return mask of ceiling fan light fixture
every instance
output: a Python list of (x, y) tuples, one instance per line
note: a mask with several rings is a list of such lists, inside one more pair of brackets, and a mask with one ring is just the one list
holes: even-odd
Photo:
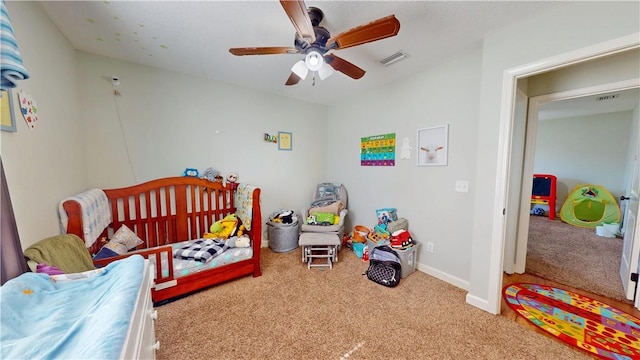
[(321, 80), (324, 80), (333, 74), (335, 71), (332, 66), (331, 66), (325, 62), (324, 62), (323, 66), (318, 70), (318, 74)]
[(321, 69), (324, 63), (324, 60), (322, 56), (318, 51), (313, 50), (308, 53), (305, 58), (305, 62), (308, 69), (312, 71), (317, 71)]
[(292, 68), (291, 71), (295, 74), (301, 79), (303, 80), (305, 79), (307, 75), (309, 70), (307, 66), (303, 60), (299, 60), (301, 61), (296, 62)]

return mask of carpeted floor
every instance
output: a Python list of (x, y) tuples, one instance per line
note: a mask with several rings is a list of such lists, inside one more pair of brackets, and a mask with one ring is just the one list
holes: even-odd
[(526, 272), (560, 283), (618, 300), (626, 301), (622, 284), (619, 273), (623, 241), (618, 238), (609, 238), (596, 235), (595, 229), (577, 227), (565, 223), (558, 219), (551, 221), (546, 217), (531, 216), (530, 221), (526, 263)]
[(157, 308), (156, 334), (161, 346), (157, 354), (159, 359), (438, 359), (588, 359), (587, 355), (549, 337), (533, 332), (502, 316), (494, 316), (465, 303), (465, 291), (418, 271), (403, 279), (396, 288), (387, 288), (372, 282), (361, 275), (368, 265), (344, 248), (340, 253), (340, 260), (332, 270), (319, 268), (309, 269), (301, 261), (299, 249), (290, 253), (274, 253), (265, 247), (262, 260), (263, 274), (260, 278), (245, 277), (192, 295)]

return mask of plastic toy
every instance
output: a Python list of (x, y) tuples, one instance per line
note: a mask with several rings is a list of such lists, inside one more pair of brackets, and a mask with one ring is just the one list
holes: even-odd
[(317, 224), (322, 225), (333, 225), (334, 223), (335, 214), (331, 213), (319, 212), (314, 212), (312, 215), (314, 216), (317, 223)]
[(394, 248), (405, 248), (413, 245), (413, 240), (410, 235), (410, 233), (406, 230), (402, 229), (395, 232), (391, 235), (391, 247)]
[(531, 200), (531, 204), (540, 204), (549, 206), (549, 220), (555, 220), (556, 202), (556, 186), (557, 180), (556, 176), (547, 174), (533, 174), (533, 182)]

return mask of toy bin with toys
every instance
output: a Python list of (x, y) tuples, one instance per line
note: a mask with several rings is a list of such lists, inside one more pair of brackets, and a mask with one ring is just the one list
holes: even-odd
[(405, 248), (398, 249), (394, 247), (394, 249), (400, 258), (402, 270), (401, 274), (401, 278), (405, 278), (416, 270), (417, 263), (416, 259), (417, 255), (417, 251), (419, 244), (414, 240), (412, 246)]
[(298, 248), (299, 232), (299, 226), (298, 217), (293, 210), (280, 210), (275, 212), (269, 217), (269, 221), (266, 223), (268, 228), (268, 246), (273, 252), (280, 253), (290, 252)]

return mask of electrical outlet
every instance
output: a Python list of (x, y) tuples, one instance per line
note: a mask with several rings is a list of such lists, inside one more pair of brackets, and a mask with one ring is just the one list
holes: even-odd
[(468, 192), (469, 190), (469, 181), (459, 180), (457, 182), (456, 180), (455, 188), (456, 192)]
[(427, 242), (426, 245), (426, 251), (432, 253), (434, 252), (434, 243), (432, 242)]

